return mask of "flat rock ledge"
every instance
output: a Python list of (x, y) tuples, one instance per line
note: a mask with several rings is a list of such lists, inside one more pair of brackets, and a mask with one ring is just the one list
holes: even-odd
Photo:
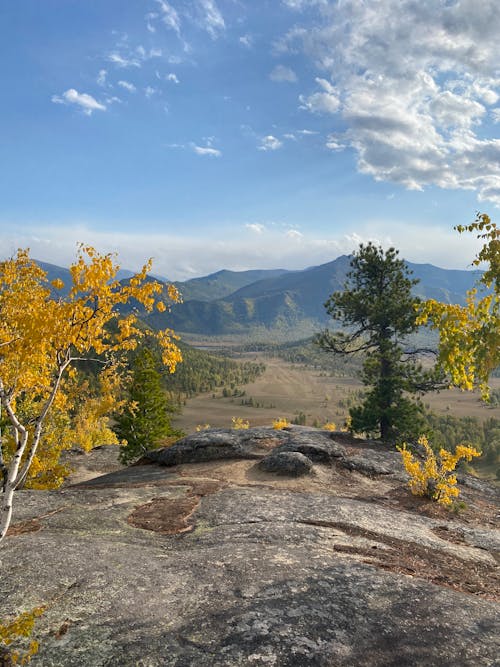
[[(464, 486), (463, 497), (469, 508), (457, 515), (409, 495), (399, 455), (377, 443), (352, 439), (346, 434), (295, 427), (288, 430), (206, 431), (191, 435), (168, 449), (149, 453), (144, 463), (53, 492), (18, 491), (12, 529), (0, 552), (3, 619), (44, 604), (48, 607), (34, 630), (41, 649), (31, 662), (34, 667), (468, 667), (493, 667), (500, 664), (500, 605), (498, 491), (482, 482)], [(308, 461), (311, 473), (298, 477), (279, 475), (260, 469), (267, 457)]]

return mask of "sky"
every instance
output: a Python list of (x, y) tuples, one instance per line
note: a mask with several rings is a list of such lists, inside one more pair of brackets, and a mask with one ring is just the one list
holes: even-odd
[(456, 234), (452, 226), (471, 222), (478, 210), (496, 217), (500, 199), (500, 9), (497, 0), (137, 0), (6, 0), (0, 3), (1, 70), (0, 141), (0, 257), (12, 256), (18, 247), (29, 247), (33, 258), (67, 266), (75, 256), (78, 242), (90, 243), (103, 252), (117, 252), (121, 267), (137, 270), (147, 258), (154, 257), (154, 273), (179, 281), (222, 269), (277, 268), (298, 269), (327, 262), (369, 241), (398, 248), (407, 260), (450, 268), (468, 268), (478, 247), (473, 238)]

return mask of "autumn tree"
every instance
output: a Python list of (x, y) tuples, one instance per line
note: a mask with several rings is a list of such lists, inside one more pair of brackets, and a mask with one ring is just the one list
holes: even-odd
[(366, 245), (361, 244), (358, 251), (353, 255), (344, 290), (333, 293), (325, 304), (326, 311), (333, 319), (342, 323), (346, 329), (342, 332), (325, 331), (316, 338), (320, 346), (341, 355), (364, 354), (362, 380), (369, 389), (361, 406), (350, 408), (351, 426), (355, 432), (364, 432), (378, 436), (385, 441), (393, 441), (419, 431), (422, 423), (419, 406), (408, 395), (426, 391), (439, 385), (439, 379), (433, 371), (424, 371), (416, 359), (416, 352), (405, 351), (403, 344), (405, 339), (417, 330), (416, 307), (420, 300), (411, 293), (418, 281), (411, 278), (411, 273), (404, 262), (398, 258), (398, 251), (393, 248), (385, 250), (370, 243)]
[[(68, 297), (55, 298), (51, 291), (63, 290), (61, 279), (49, 284), (46, 273), (29, 257), (28, 250), (19, 250), (16, 256), (0, 263), (0, 393), (1, 417), (9, 424), (0, 436), (0, 468), (3, 478), (3, 499), (0, 520), (0, 541), (4, 538), (11, 520), (14, 492), (23, 485), (36, 459), (42, 467), (45, 460), (37, 458), (43, 447), (43, 436), (50, 417), (56, 413), (63, 414), (67, 408), (68, 395), (64, 388), (79, 361), (91, 359), (109, 373), (117, 370), (119, 353), (135, 348), (143, 333), (137, 325), (135, 313), (121, 314), (118, 309), (133, 300), (148, 310), (166, 308), (161, 296), (163, 285), (146, 279), (151, 267), (151, 260), (124, 285), (116, 279), (118, 268), (113, 254), (101, 255), (91, 247), (80, 245), (76, 262), (70, 268), (72, 283)], [(181, 358), (172, 331), (159, 331), (157, 337), (162, 350), (164, 362), (172, 373)], [(178, 291), (170, 285), (168, 291), (171, 301), (179, 301)]]
[(132, 363), (132, 374), (127, 387), (127, 398), (121, 411), (116, 414), (114, 430), (119, 439), (125, 442), (120, 451), (120, 460), (124, 463), (128, 463), (136, 459), (146, 451), (154, 448), (163, 442), (167, 436), (181, 435), (172, 428), (170, 418), (171, 409), (164, 390), (161, 385), (161, 379), (154, 354), (147, 347), (142, 347), (134, 357)]
[(491, 371), (500, 365), (500, 230), (487, 214), (478, 213), (474, 222), (465, 226), (460, 225), (455, 228), (459, 233), (470, 232), (477, 232), (477, 237), (483, 241), (483, 247), (473, 261), (474, 267), (486, 263), (486, 269), (479, 281), (478, 288), (468, 292), (466, 306), (444, 304), (430, 299), (421, 305), (418, 321), (423, 324), (427, 324), (439, 332), (439, 364), (449, 374), (452, 384), (462, 389), (471, 390), (478, 386), (485, 398), (489, 395), (488, 381)]

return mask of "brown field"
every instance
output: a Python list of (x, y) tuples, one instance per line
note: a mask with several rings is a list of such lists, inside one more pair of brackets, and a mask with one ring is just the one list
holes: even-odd
[[(291, 422), (301, 410), (306, 416), (308, 425), (312, 425), (315, 420), (321, 425), (332, 420), (338, 427), (342, 426), (348, 413), (349, 401), (357, 402), (353, 393), (363, 387), (358, 380), (351, 378), (326, 376), (317, 370), (288, 363), (280, 359), (271, 359), (252, 354), (245, 354), (241, 358), (262, 361), (266, 364), (266, 372), (253, 383), (241, 387), (245, 392), (244, 400), (251, 398), (262, 407), (241, 406), (241, 397), (229, 398), (222, 397), (220, 388), (215, 394), (203, 394), (189, 400), (183, 410), (183, 414), (175, 418), (174, 425), (188, 433), (194, 431), (198, 424), (209, 424), (214, 427), (231, 427), (231, 417), (240, 417), (249, 421), (251, 426), (269, 425), (278, 417), (285, 417)], [(423, 401), (435, 412), (457, 416), (474, 416), (480, 419), (492, 417), (500, 418), (500, 408), (487, 408), (480, 400), (477, 394), (455, 390), (447, 390), (424, 396)], [(491, 383), (494, 388), (500, 387), (500, 378), (494, 378)]]

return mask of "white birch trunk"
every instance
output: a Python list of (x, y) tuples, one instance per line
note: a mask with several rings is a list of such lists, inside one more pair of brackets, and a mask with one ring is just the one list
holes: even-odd
[(27, 428), (23, 426), (16, 416), (0, 381), (0, 399), (16, 432), (17, 447), (13, 458), (9, 465), (6, 481), (4, 485), (2, 503), (2, 510), (0, 516), (0, 544), (5, 537), (12, 518), (12, 509), (14, 492), (25, 480), (34, 457), (42, 434), (43, 423), (58, 391), (63, 373), (70, 362), (69, 360), (61, 366), (49, 396), (37, 419), (31, 447), (26, 460), (20, 472), (21, 461), (27, 445), (29, 434)]

